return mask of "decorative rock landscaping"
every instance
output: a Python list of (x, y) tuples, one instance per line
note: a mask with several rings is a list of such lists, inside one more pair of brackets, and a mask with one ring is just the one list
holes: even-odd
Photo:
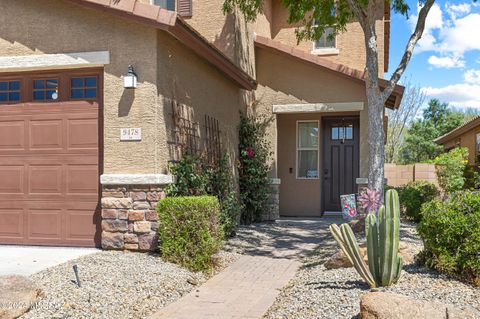
[[(318, 236), (324, 237), (324, 241), (314, 254), (304, 259), (304, 265), (297, 273), (295, 278), (286, 286), (274, 304), (263, 319), (278, 319), (359, 318), (361, 297), (370, 291), (368, 285), (362, 281), (360, 277), (353, 268), (326, 269), (324, 263), (334, 254), (338, 251), (338, 246), (325, 228), (318, 231)], [(438, 302), (447, 307), (473, 313), (474, 318), (480, 318), (480, 289), (448, 277), (425, 267), (417, 265), (413, 262), (406, 262), (399, 282), (393, 286), (380, 290), (409, 297), (419, 301)], [(401, 239), (410, 249), (421, 251), (422, 243), (417, 235), (414, 224), (403, 224), (401, 230)], [(396, 318), (414, 318), (398, 312)]]
[(121, 249), (145, 251), (152, 251), (158, 248), (158, 216), (156, 211), (156, 207), (159, 200), (165, 198), (165, 193), (161, 185), (104, 185), (102, 196), (102, 248), (107, 249)]
[[(70, 318), (74, 319), (87, 318), (91, 319), (118, 318), (146, 318), (162, 307), (178, 299), (195, 288), (206, 280), (206, 276), (200, 273), (194, 273), (173, 264), (165, 262), (157, 255), (122, 251), (105, 251), (86, 256), (73, 261), (46, 270), (29, 277), (37, 286), (41, 287), (44, 297), (21, 319), (51, 319)], [(234, 254), (220, 253), (217, 258), (219, 267), (224, 267), (238, 257)], [(72, 265), (77, 263), (81, 282), (81, 288), (77, 287)]]

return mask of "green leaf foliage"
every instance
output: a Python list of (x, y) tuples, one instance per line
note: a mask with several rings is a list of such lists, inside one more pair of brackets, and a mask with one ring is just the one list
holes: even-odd
[(406, 135), (405, 142), (400, 152), (400, 163), (405, 164), (419, 163), (435, 159), (434, 158), (441, 153), (443, 149), (441, 145), (435, 143), (435, 139), (449, 132), (470, 118), (474, 114), (469, 114), (451, 109), (446, 103), (441, 103), (439, 100), (433, 99), (429, 101), (428, 107), (423, 112), (423, 117), (414, 121), (410, 126)]
[(448, 152), (441, 154), (437, 157), (436, 156), (434, 163), (438, 166), (436, 171), (439, 185), (446, 193), (451, 193), (462, 190), (464, 189), (466, 180), (465, 174), (468, 162), (468, 148), (454, 148)]
[[(308, 40), (318, 40), (323, 34), (326, 28), (331, 28), (333, 31), (332, 37), (342, 32), (346, 31), (346, 26), (354, 17), (353, 12), (348, 0), (282, 0), (281, 3), (287, 10), (289, 14), (288, 22), (294, 25), (302, 24), (302, 28), (296, 28), (297, 41)], [(248, 21), (255, 21), (256, 17), (263, 12), (263, 0), (225, 0), (223, 7), (225, 13), (232, 13), (236, 7), (243, 13)], [(393, 11), (408, 17), (409, 7), (406, 1), (402, 0), (391, 0), (391, 7)], [(359, 7), (366, 11), (368, 4), (368, 0), (355, 0)]]
[(181, 160), (170, 164), (168, 169), (176, 178), (176, 182), (167, 186), (167, 196), (188, 196), (211, 195), (217, 197), (220, 203), (221, 210), (220, 215), (220, 221), (226, 235), (232, 235), (237, 224), (243, 207), (237, 194), (236, 183), (234, 176), (234, 169), (230, 162), (230, 156), (225, 152), (214, 165), (206, 165), (202, 158), (189, 155), (183, 156)]
[(425, 181), (413, 181), (401, 187), (396, 188), (399, 194), (401, 207), (406, 217), (416, 222), (420, 222), (421, 218), (421, 208), (423, 204), (430, 201), (434, 199), (439, 195), (439, 191), (433, 183)]
[(446, 200), (436, 199), (423, 205), (422, 210), (422, 220), (417, 228), (420, 235), (424, 241), (425, 250), (421, 254), (420, 262), (424, 263), (428, 266), (451, 275), (455, 275), (476, 285), (480, 285), (480, 194), (466, 190), (465, 192), (457, 193)]
[(268, 164), (268, 159), (271, 154), (269, 150), (269, 145), (265, 138), (265, 131), (271, 120), (270, 118), (259, 118), (252, 116), (246, 116), (242, 114), (239, 129), (239, 178), (240, 196), (243, 207), (241, 218), (242, 224), (249, 224), (260, 220), (262, 215), (269, 209), (270, 189), (270, 180), (269, 176), (270, 168)]
[(193, 271), (202, 271), (206, 272), (211, 271), (213, 264), (213, 260), (212, 256), (219, 251), (223, 240), (223, 232), (220, 223), (220, 205), (217, 198), (210, 196), (190, 196), (186, 197), (168, 197), (159, 202), (157, 208), (159, 216), (159, 225), (160, 249), (163, 257), (165, 260), (179, 264)]

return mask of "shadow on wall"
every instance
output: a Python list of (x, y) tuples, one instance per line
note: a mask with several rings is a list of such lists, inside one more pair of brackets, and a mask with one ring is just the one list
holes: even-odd
[(236, 27), (235, 22), (236, 18), (234, 14), (231, 13), (226, 15), (225, 22), (221, 31), (215, 38), (213, 42), (214, 45), (223, 52), (231, 59), (234, 61), (238, 61), (236, 56), (237, 52), (235, 49), (236, 40), (235, 35)]
[(132, 106), (135, 99), (135, 89), (124, 89), (120, 100), (118, 106), (118, 116), (120, 117), (124, 117), (128, 116)]

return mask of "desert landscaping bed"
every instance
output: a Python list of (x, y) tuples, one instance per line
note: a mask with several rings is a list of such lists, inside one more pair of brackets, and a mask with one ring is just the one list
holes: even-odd
[[(21, 318), (25, 319), (80, 318), (145, 318), (166, 305), (173, 302), (194, 289), (200, 284), (207, 280), (207, 276), (200, 273), (194, 273), (173, 264), (162, 261), (158, 255), (115, 251), (104, 251), (53, 267), (29, 277), (41, 289), (44, 296), (38, 304)], [(221, 252), (218, 257), (218, 269), (222, 268), (237, 258), (236, 254)], [(82, 287), (78, 288), (73, 281), (75, 277), (72, 268), (73, 263), (78, 265)]]
[[(304, 319), (315, 318), (357, 318), (360, 311), (360, 297), (370, 291), (368, 285), (364, 283), (353, 268), (325, 269), (324, 262), (339, 249), (331, 237), (316, 250), (314, 254), (304, 259), (303, 265), (289, 285), (283, 289), (280, 295), (264, 317), (266, 319), (275, 319), (286, 318), (291, 319), (300, 318)], [(437, 272), (417, 265), (412, 261), (405, 264), (400, 282), (391, 287), (385, 289), (385, 291), (412, 297), (418, 300), (434, 301), (446, 304), (450, 304), (457, 308), (466, 308), (473, 312), (477, 312), (480, 319), (480, 289), (440, 274)], [(403, 222), (401, 232), (401, 240), (407, 244), (410, 250), (421, 251), (422, 243), (416, 233), (414, 225)]]

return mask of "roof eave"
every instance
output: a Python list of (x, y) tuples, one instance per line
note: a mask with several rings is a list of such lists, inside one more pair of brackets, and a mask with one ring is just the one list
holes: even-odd
[(65, 0), (81, 6), (107, 12), (113, 15), (129, 19), (167, 32), (193, 51), (198, 55), (206, 60), (215, 67), (227, 77), (236, 83), (240, 88), (251, 91), (257, 88), (257, 82), (250, 75), (237, 66), (226, 56), (191, 27), (175, 12), (162, 9), (160, 7), (134, 0), (117, 2), (112, 5), (111, 0)]

